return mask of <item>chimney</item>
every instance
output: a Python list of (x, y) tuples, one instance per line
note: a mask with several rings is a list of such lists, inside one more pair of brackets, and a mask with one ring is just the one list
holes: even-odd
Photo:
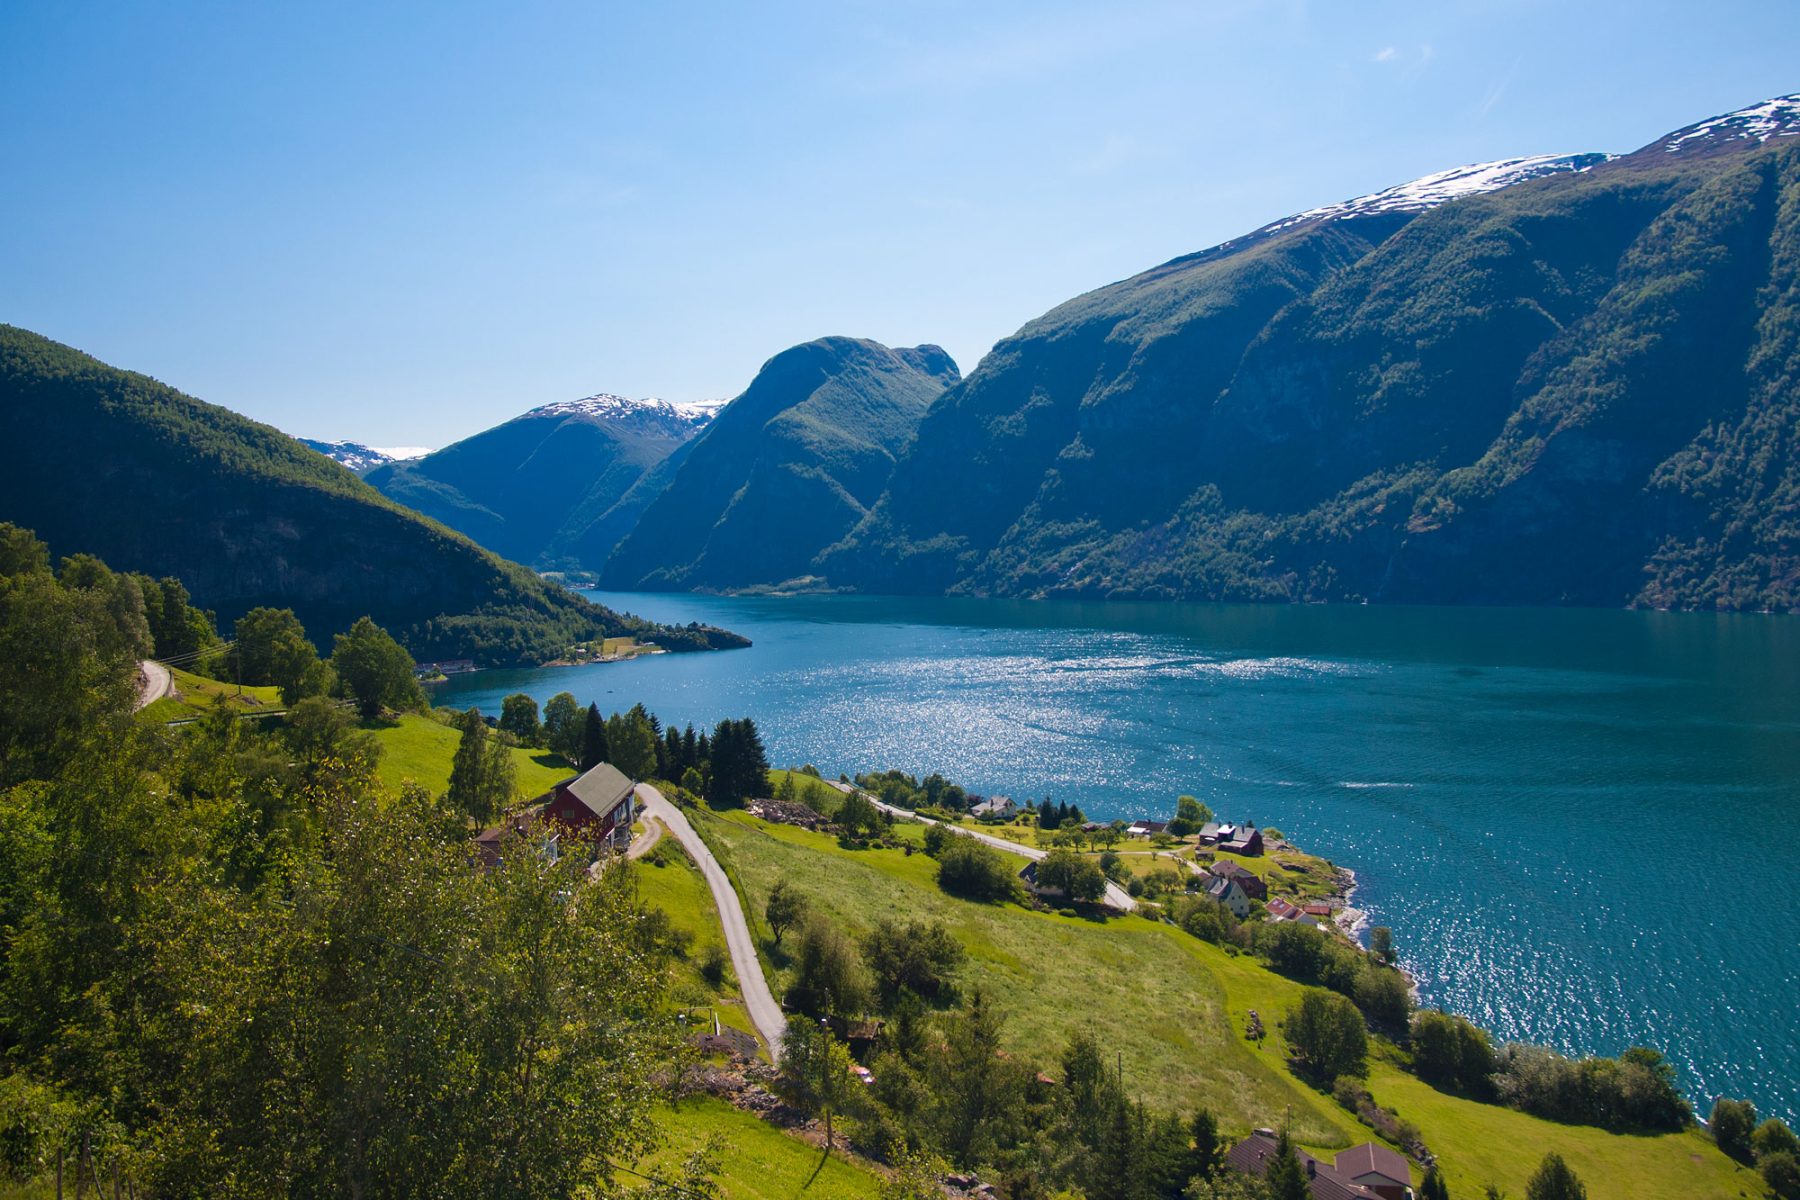
[(1316, 1177), (1317, 1167), (1317, 1161), (1309, 1158), (1306, 1163), (1308, 1178)]

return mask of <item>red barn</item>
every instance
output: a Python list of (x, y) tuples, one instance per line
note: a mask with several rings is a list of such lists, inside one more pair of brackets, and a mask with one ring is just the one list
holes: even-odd
[(611, 764), (601, 763), (579, 776), (558, 783), (542, 812), (542, 818), (567, 830), (572, 837), (585, 841), (602, 842), (628, 838), (634, 812), (632, 782)]

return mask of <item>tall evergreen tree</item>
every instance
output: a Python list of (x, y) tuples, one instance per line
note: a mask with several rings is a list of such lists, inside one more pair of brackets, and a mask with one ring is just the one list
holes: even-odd
[(1526, 1192), (1526, 1200), (1587, 1200), (1586, 1189), (1574, 1172), (1558, 1154), (1551, 1152), (1546, 1154), (1539, 1167), (1528, 1182)]
[(1209, 1178), (1217, 1172), (1223, 1163), (1223, 1156), (1216, 1119), (1209, 1109), (1202, 1107), (1196, 1111), (1190, 1121), (1189, 1130), (1192, 1143), (1188, 1169), (1189, 1178)]
[(1275, 1155), (1264, 1177), (1271, 1200), (1311, 1200), (1311, 1192), (1306, 1173), (1291, 1143), (1287, 1130), (1283, 1128), (1278, 1139)]
[(591, 703), (586, 714), (576, 766), (578, 770), (585, 772), (602, 762), (608, 761), (610, 753), (606, 733), (606, 726), (596, 704)]
[(1419, 1190), (1419, 1200), (1450, 1200), (1448, 1188), (1443, 1176), (1435, 1163), (1427, 1168)]

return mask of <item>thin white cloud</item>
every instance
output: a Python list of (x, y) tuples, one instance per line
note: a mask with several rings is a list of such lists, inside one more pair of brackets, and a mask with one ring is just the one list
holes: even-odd
[(1379, 63), (1386, 63), (1394, 61), (1399, 57), (1400, 53), (1397, 47), (1391, 45), (1383, 48), (1375, 53), (1372, 57), (1372, 61)]

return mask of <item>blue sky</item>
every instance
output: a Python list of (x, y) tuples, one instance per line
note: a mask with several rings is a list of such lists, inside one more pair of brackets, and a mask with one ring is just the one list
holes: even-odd
[(1714, 4), (1481, 2), (868, 4), (337, 3), (85, 3), (9, 0), (0, 9), (0, 317), (299, 434), (437, 447), (541, 403), (604, 390), (685, 400), (734, 396), (772, 353), (833, 332), (947, 347), (967, 372), (998, 338), (1065, 298), (1300, 210), (1466, 162), (1537, 152), (1634, 149), (1667, 129), (1800, 87), (1800, 4)]

